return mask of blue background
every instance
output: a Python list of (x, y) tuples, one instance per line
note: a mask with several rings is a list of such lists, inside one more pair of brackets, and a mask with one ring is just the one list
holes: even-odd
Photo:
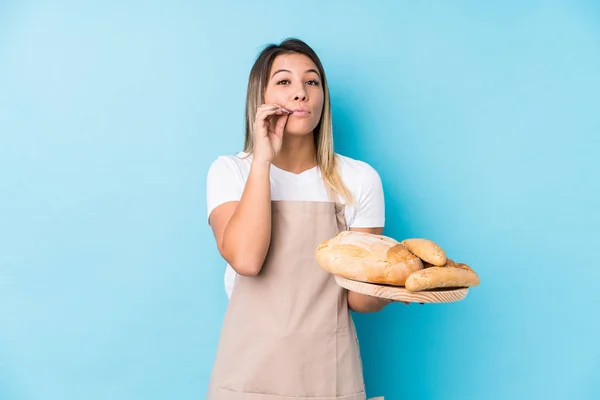
[(215, 157), (239, 151), (243, 143), (245, 88), (249, 69), (262, 45), (294, 35), (308, 41), (322, 58), (331, 87), (337, 151), (370, 162), (382, 176), (386, 198), (387, 235), (399, 238), (424, 236), (437, 241), (454, 259), (470, 263), (483, 281), (463, 302), (437, 305), (393, 304), (380, 313), (356, 316), (369, 396), (384, 395), (388, 399), (600, 399), (599, 239), (600, 211), (600, 4), (592, 1), (475, 1), (449, 2), (377, 1), (235, 2), (164, 1), (160, 2), (2, 1), (0, 13), (0, 400), (203, 399), (226, 305), (223, 283), (224, 262), (220, 259), (205, 215), (205, 175)]

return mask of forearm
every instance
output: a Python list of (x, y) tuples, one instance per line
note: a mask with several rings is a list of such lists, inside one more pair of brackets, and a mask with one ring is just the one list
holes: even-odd
[(348, 305), (350, 309), (356, 312), (363, 313), (368, 313), (377, 312), (383, 309), (383, 308), (392, 301), (386, 299), (374, 297), (351, 291), (348, 291)]
[(247, 182), (239, 203), (234, 213), (226, 226), (223, 238), (223, 251), (231, 265), (239, 273), (245, 275), (256, 275), (260, 271), (268, 250), (271, 236), (271, 199), (270, 176), (270, 163), (253, 160)]

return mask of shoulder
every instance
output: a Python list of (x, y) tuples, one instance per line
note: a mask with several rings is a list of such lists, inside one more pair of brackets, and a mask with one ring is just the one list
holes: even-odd
[(237, 170), (249, 168), (251, 161), (252, 156), (247, 154), (243, 152), (239, 152), (236, 154), (230, 154), (220, 155), (212, 162), (210, 166), (209, 170), (216, 169), (225, 168)]
[(339, 172), (344, 183), (354, 198), (353, 204), (348, 207), (346, 216), (349, 228), (364, 228), (383, 227), (385, 224), (385, 203), (382, 182), (379, 174), (374, 167), (367, 162), (336, 154), (339, 161)]
[(251, 161), (247, 158), (245, 153), (239, 153), (235, 155), (220, 155), (211, 163), (207, 175), (206, 182), (207, 216), (219, 205), (231, 201), (239, 201), (241, 197), (249, 172)]
[(339, 169), (342, 180), (348, 185), (350, 190), (355, 189), (359, 189), (365, 186), (381, 185), (381, 179), (379, 173), (373, 166), (366, 162), (336, 153), (336, 155), (339, 165)]
[(234, 176), (243, 179), (248, 175), (250, 168), (252, 156), (242, 152), (236, 154), (224, 155), (220, 155), (210, 164), (208, 172), (209, 179), (214, 178), (220, 179), (229, 176)]

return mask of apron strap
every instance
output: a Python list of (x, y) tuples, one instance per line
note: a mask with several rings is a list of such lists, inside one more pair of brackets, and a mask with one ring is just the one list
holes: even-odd
[[(324, 180), (324, 184), (327, 192), (329, 202), (334, 203), (335, 210), (336, 214), (336, 218), (338, 223), (339, 229), (344, 231), (349, 229), (344, 213), (345, 207), (341, 202), (341, 198), (337, 192), (335, 192)], [(377, 398), (374, 400), (378, 400)]]

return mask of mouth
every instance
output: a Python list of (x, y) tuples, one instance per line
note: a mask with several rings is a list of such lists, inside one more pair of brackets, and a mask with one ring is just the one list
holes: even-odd
[(293, 107), (295, 108), (290, 108), (290, 111), (292, 111), (292, 114), (290, 115), (299, 116), (306, 116), (310, 115), (310, 111), (306, 108), (302, 107)]

